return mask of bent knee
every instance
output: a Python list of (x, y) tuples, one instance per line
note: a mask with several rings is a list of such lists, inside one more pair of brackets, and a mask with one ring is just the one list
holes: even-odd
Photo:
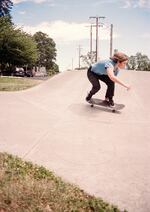
[(100, 89), (100, 85), (96, 85), (98, 86), (94, 86), (93, 89), (95, 93), (99, 91)]

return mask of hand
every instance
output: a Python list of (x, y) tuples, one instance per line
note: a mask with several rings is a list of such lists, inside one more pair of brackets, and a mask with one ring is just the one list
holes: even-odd
[(128, 92), (131, 88), (132, 87), (128, 85), (126, 87)]

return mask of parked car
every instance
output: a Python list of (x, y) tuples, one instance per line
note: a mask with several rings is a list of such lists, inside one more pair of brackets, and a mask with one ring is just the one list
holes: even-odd
[(26, 76), (29, 77), (33, 77), (33, 73), (32, 69), (27, 69), (25, 72)]
[(10, 69), (5, 69), (0, 71), (0, 75), (5, 76), (11, 76), (12, 73)]
[(14, 71), (13, 72), (13, 76), (17, 76), (24, 77), (25, 76), (25, 72), (23, 68), (21, 67), (16, 67)]

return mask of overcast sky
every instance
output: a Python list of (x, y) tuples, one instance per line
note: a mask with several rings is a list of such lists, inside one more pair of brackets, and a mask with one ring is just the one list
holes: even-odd
[[(60, 67), (60, 71), (70, 68), (72, 68), (72, 61), (73, 63), (73, 68), (78, 67), (78, 46), (81, 45), (81, 54), (85, 54), (89, 51), (90, 45), (89, 47), (90, 30), (89, 26), (91, 22), (96, 23), (88, 18), (91, 16), (105, 16), (106, 18), (101, 20), (105, 27), (99, 27), (99, 55), (100, 59), (108, 58), (109, 54), (110, 24), (113, 24), (114, 29), (113, 32), (113, 49), (117, 49), (124, 52), (128, 55), (134, 55), (138, 52), (145, 54), (150, 58), (150, 0), (13, 0), (14, 5), (12, 11), (13, 22), (17, 25), (22, 27), (24, 31), (34, 34), (36, 31), (41, 31), (49, 35), (55, 41), (57, 50), (57, 63)], [(93, 50), (95, 50), (95, 28), (93, 28)]]

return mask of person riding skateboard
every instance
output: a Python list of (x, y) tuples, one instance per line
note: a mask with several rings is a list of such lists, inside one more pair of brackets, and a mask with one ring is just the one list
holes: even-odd
[(115, 83), (117, 83), (121, 85), (129, 90), (131, 88), (130, 85), (127, 84), (121, 81), (117, 76), (119, 72), (120, 69), (125, 69), (125, 67), (128, 61), (128, 56), (125, 54), (121, 52), (117, 52), (109, 59), (100, 61), (93, 64), (89, 67), (87, 72), (87, 76), (89, 80), (92, 85), (92, 88), (86, 97), (86, 101), (90, 101), (90, 100), (94, 94), (96, 94), (100, 89), (101, 88), (100, 81), (103, 81), (107, 86), (107, 88), (104, 102), (110, 106), (111, 107), (115, 106), (114, 105), (114, 103), (113, 99), (115, 87)]

